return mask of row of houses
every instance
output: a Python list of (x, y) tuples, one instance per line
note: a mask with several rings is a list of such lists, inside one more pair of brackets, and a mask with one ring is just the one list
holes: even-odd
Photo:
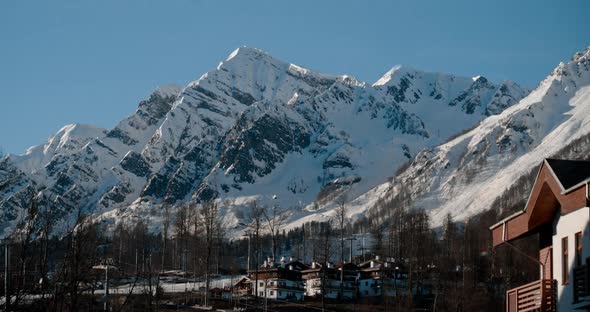
[[(590, 161), (545, 159), (541, 164), (524, 208), (490, 227), (494, 247), (505, 245), (530, 260), (531, 264), (539, 268), (538, 279), (519, 287), (507, 290), (504, 311), (511, 312), (552, 311), (590, 311)], [(434, 291), (427, 275), (436, 276), (436, 267), (424, 272), (412, 272), (412, 274), (426, 273), (428, 278), (423, 278), (421, 283), (409, 283), (408, 272), (403, 266), (391, 259), (381, 260), (377, 257), (359, 264), (347, 263), (338, 265), (314, 263), (307, 265), (297, 260), (282, 260), (277, 263), (269, 259), (259, 269), (248, 271), (249, 275), (241, 279), (233, 288), (224, 290), (227, 296), (245, 296), (257, 294), (263, 298), (300, 301), (306, 298), (322, 297), (336, 299), (351, 299), (383, 296), (418, 295), (428, 296)], [(511, 243), (529, 235), (538, 235), (538, 257), (532, 258)]]
[(366, 297), (393, 296), (403, 293), (421, 294), (426, 295), (431, 292), (431, 286), (423, 284), (415, 285), (409, 291), (407, 281), (408, 273), (391, 259), (380, 260), (379, 256), (358, 265), (349, 262), (336, 265), (328, 262), (324, 264), (316, 262), (307, 265), (298, 260), (282, 258), (278, 263), (269, 258), (258, 270), (248, 270), (248, 276), (241, 279), (234, 287), (234, 294), (239, 296), (254, 295), (258, 297), (277, 300), (301, 301), (307, 298), (322, 298), (349, 300)]
[[(494, 247), (504, 245), (517, 250), (518, 254), (531, 260), (531, 264), (539, 268), (539, 279), (507, 291), (504, 310), (509, 312), (552, 311), (590, 311), (590, 161), (554, 159), (545, 159), (541, 164), (524, 208), (490, 227)], [(244, 278), (239, 284), (244, 293), (280, 300), (302, 300), (306, 297), (353, 298), (384, 296), (397, 296), (402, 294), (427, 295), (432, 293), (432, 285), (413, 283), (410, 290), (407, 270), (391, 259), (384, 261), (376, 258), (357, 265), (350, 263), (337, 265), (313, 263), (309, 266), (297, 261), (280, 261), (277, 265), (268, 260), (259, 270), (249, 271), (249, 278)], [(538, 258), (530, 258), (511, 243), (532, 234), (538, 236)]]

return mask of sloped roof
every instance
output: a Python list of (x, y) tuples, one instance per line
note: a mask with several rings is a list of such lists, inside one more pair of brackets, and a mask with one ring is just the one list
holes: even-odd
[(546, 159), (547, 163), (551, 169), (562, 186), (564, 191), (569, 189), (574, 186), (590, 178), (590, 161), (580, 160)]
[(541, 226), (552, 223), (557, 213), (566, 214), (584, 207), (588, 207), (589, 201), (586, 184), (590, 182), (590, 161), (570, 160), (545, 159), (541, 165), (524, 209), (504, 219), (489, 228), (492, 232), (493, 244), (495, 246), (533, 232)]

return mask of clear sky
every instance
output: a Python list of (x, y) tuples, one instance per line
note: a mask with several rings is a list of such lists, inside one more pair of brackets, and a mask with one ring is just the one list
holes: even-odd
[(0, 145), (5, 152), (22, 153), (29, 146), (42, 143), (64, 125), (79, 122), (110, 128), (135, 110), (137, 103), (158, 86), (173, 83), (185, 85), (214, 67), (236, 48), (243, 45), (258, 47), (281, 59), (322, 72), (352, 75), (371, 84), (395, 64), (402, 64), (429, 71), (439, 71), (468, 76), (483, 75), (494, 81), (509, 79), (532, 88), (561, 61), (566, 61), (577, 51), (590, 45), (590, 1), (543, 1), (539, 0), (447, 1), (322, 1), (316, 0), (270, 1), (126, 0), (83, 0), (57, 1), (1, 0), (0, 5)]

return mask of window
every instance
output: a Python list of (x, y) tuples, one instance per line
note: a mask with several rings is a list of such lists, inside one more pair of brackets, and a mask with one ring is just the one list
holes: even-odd
[(564, 237), (563, 239), (562, 237), (562, 284), (565, 285), (569, 284), (569, 275), (568, 254), (568, 237)]
[(270, 295), (273, 296), (274, 295), (274, 291), (270, 291)]
[(576, 250), (575, 259), (577, 267), (582, 265), (582, 232), (579, 232), (575, 234), (575, 242)]
[(259, 285), (259, 287), (263, 287), (264, 286), (264, 282), (260, 282)]

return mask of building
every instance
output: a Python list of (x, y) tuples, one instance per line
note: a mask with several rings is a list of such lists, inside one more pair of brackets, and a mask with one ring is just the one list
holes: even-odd
[(252, 281), (250, 278), (246, 277), (242, 277), (232, 286), (233, 294), (234, 297), (244, 297), (248, 296), (252, 294)]
[(323, 265), (316, 262), (312, 262), (311, 268), (301, 271), (305, 286), (305, 296), (314, 298), (321, 297), (324, 293), (324, 298), (335, 299), (352, 299), (356, 298), (356, 288), (358, 276), (358, 271), (357, 266), (351, 263), (342, 264), (336, 267), (330, 263)]
[(358, 284), (359, 296), (364, 297), (390, 296), (392, 297), (402, 293), (407, 293), (407, 273), (400, 264), (394, 263), (393, 259), (380, 260), (379, 256), (374, 257), (376, 258), (364, 262), (359, 265), (359, 271), (360, 275)]
[(508, 217), (491, 227), (494, 247), (504, 245), (516, 248), (510, 242), (528, 235), (539, 234), (538, 256), (539, 280), (508, 291), (506, 295), (506, 311), (569, 311), (590, 309), (589, 277), (590, 253), (590, 212), (589, 203), (590, 161), (582, 161), (545, 159), (542, 163), (524, 209)]
[(358, 295), (358, 282), (360, 275), (358, 266), (354, 264), (349, 262), (350, 263), (346, 263), (335, 266), (341, 275), (342, 273), (341, 279), (343, 282), (343, 286), (344, 292), (342, 297), (350, 299), (355, 299)]
[(253, 292), (258, 292), (258, 297), (276, 300), (303, 301), (305, 289), (303, 284), (301, 271), (309, 268), (304, 264), (298, 260), (286, 262), (284, 258), (279, 263), (275, 263), (270, 258), (264, 262), (263, 266), (257, 270), (253, 270), (249, 271), (251, 281), (253, 282), (252, 289)]

